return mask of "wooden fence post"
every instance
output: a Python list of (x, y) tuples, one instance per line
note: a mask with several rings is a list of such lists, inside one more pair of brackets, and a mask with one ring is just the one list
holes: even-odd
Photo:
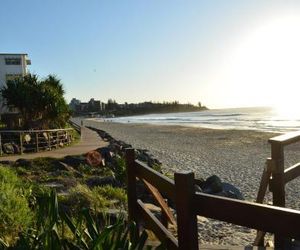
[(178, 241), (179, 249), (183, 250), (187, 249), (192, 250), (198, 250), (198, 240), (197, 217), (193, 207), (193, 197), (195, 193), (194, 182), (194, 172), (186, 172), (184, 173), (174, 173), (175, 181), (176, 205), (177, 217), (178, 237)]
[(38, 132), (35, 133), (36, 145), (36, 152), (39, 152), (39, 143), (38, 136)]
[(59, 142), (60, 144), (59, 139), (59, 131), (57, 131), (56, 134), (56, 148), (59, 148)]
[[(283, 146), (280, 142), (276, 142), (272, 141), (271, 144), (271, 156), (273, 164), (272, 175), (272, 183), (273, 201), (273, 205), (276, 206), (285, 207), (285, 192), (284, 171), (284, 151)], [(287, 243), (285, 239), (275, 234), (274, 239), (275, 247), (279, 249), (284, 249), (285, 244)]]
[(20, 154), (23, 154), (23, 143), (24, 133), (22, 132), (20, 132)]
[(127, 173), (127, 187), (128, 207), (128, 211), (129, 221), (135, 221), (137, 224), (137, 215), (138, 211), (137, 206), (137, 202), (136, 183), (135, 162), (135, 154), (134, 149), (130, 148), (126, 149), (125, 150), (126, 167)]
[(48, 146), (49, 152), (52, 148), (51, 147), (51, 135), (52, 137), (51, 132), (49, 132), (47, 133), (48, 139)]

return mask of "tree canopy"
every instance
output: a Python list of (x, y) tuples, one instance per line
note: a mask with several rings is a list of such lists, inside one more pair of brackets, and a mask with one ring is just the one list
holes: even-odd
[(8, 81), (6, 86), (3, 86), (0, 91), (4, 100), (4, 104), (11, 108), (16, 108), (19, 112), (22, 119), (23, 127), (27, 129), (40, 128), (40, 129), (59, 128), (64, 127), (70, 116), (70, 110), (64, 98), (64, 92), (63, 86), (60, 81), (56, 76), (51, 75), (40, 81), (37, 76), (32, 74), (28, 74), (23, 77)]

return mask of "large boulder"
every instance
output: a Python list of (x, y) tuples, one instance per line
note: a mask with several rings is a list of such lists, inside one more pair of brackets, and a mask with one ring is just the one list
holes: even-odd
[(238, 188), (229, 183), (223, 182), (221, 180), (218, 176), (214, 175), (209, 177), (204, 181), (199, 182), (196, 182), (195, 188), (196, 192), (201, 192), (201, 191), (205, 193), (216, 195), (230, 198), (244, 200), (243, 194), (242, 194)]
[(201, 187), (204, 193), (207, 193), (212, 194), (221, 192), (223, 189), (221, 179), (217, 176), (215, 175), (211, 175), (213, 176), (208, 177), (205, 182), (204, 181)]

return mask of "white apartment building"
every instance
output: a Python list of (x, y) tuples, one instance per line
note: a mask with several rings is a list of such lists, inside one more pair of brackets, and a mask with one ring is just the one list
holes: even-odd
[[(13, 79), (17, 77), (23, 76), (28, 73), (27, 65), (31, 65), (31, 61), (28, 59), (28, 55), (26, 54), (4, 53), (0, 53), (0, 88), (1, 88), (6, 84), (7, 80), (9, 80)], [(1, 95), (0, 98), (0, 114), (6, 112), (7, 108), (3, 107), (3, 103)]]

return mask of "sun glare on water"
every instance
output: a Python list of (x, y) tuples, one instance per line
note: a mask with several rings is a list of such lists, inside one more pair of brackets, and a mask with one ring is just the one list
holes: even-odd
[(266, 21), (257, 28), (245, 33), (246, 35), (243, 37), (234, 50), (227, 67), (228, 71), (228, 83), (232, 85), (232, 89), (236, 91), (236, 99), (245, 105), (266, 105), (273, 106), (280, 115), (288, 117), (292, 119), (300, 118), (300, 106), (298, 101), (300, 88), (300, 15), (290, 15), (282, 17), (274, 18)]

